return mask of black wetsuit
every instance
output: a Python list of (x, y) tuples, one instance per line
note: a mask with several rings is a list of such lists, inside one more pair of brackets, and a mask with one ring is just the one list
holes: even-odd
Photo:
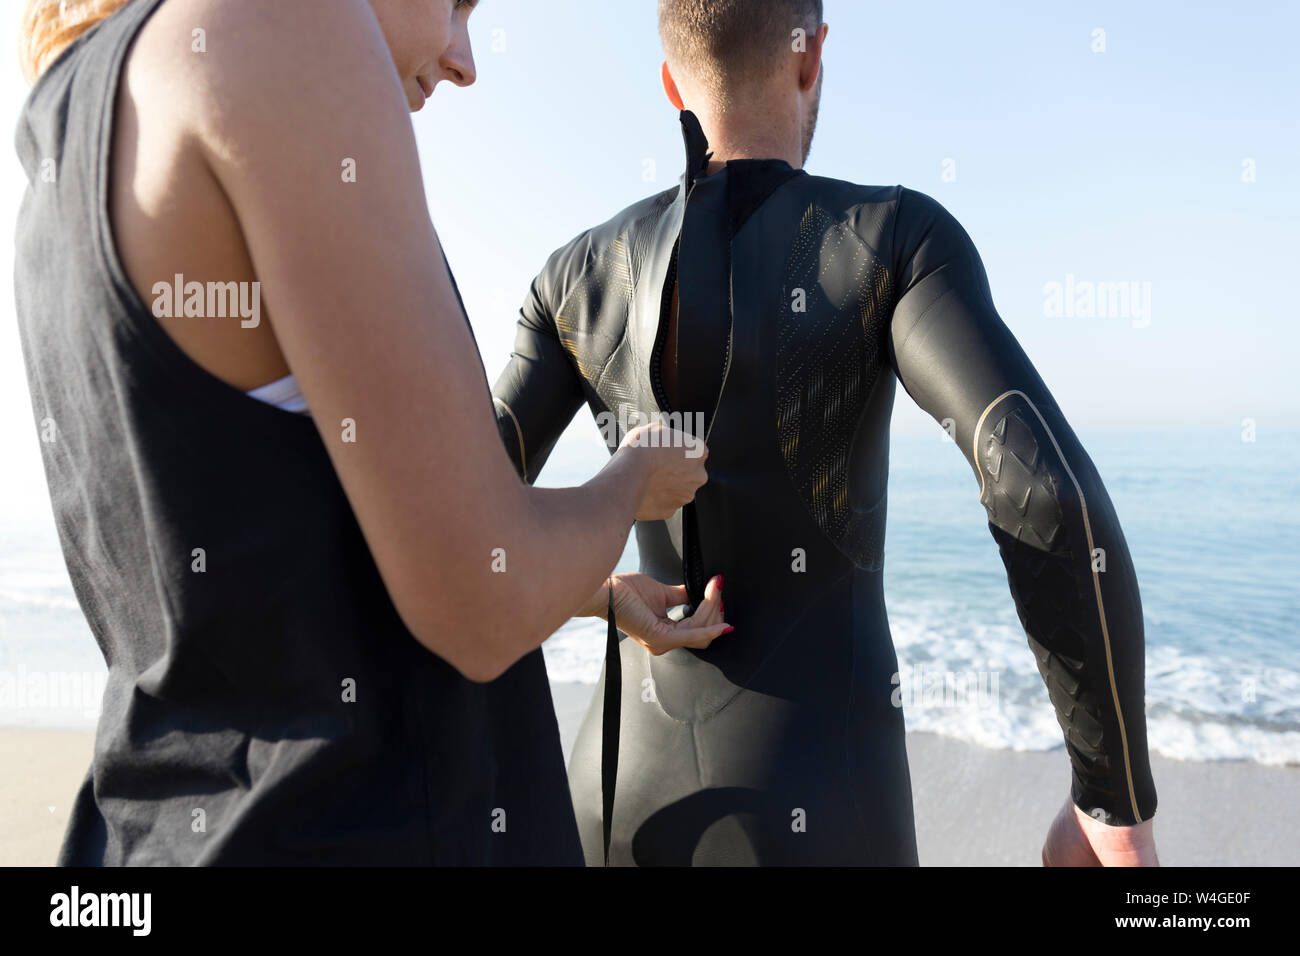
[[(691, 113), (681, 114), (689, 164), (679, 187), (645, 199), (558, 249), (534, 283), (519, 320), (516, 350), (494, 389), (503, 439), (525, 480), (532, 481), (579, 405), (631, 420), (667, 409), (659, 363), (674, 283), (678, 290), (679, 410), (706, 415), (709, 479), (692, 506), (669, 521), (637, 524), (643, 570), (664, 582), (687, 582), (697, 600), (703, 580), (724, 573), (726, 618), (737, 630), (703, 651), (681, 649), (653, 658), (637, 642), (622, 640), (616, 795), (610, 864), (916, 864), (917, 856), (902, 711), (894, 704), (898, 670), (882, 590), (889, 422), (897, 377), (911, 396), (949, 432), (971, 466), (1006, 568), (1012, 595), (1066, 736), (1076, 805), (1114, 825), (1148, 819), (1157, 805), (1147, 754), (1143, 696), (1143, 624), (1136, 576), (1114, 509), (1092, 463), (1033, 366), (995, 311), (981, 259), (962, 227), (934, 199), (902, 187), (870, 187), (812, 176), (779, 160), (736, 160), (707, 177), (704, 137)], [(587, 861), (602, 862), (601, 689), (596, 690), (568, 770)]]

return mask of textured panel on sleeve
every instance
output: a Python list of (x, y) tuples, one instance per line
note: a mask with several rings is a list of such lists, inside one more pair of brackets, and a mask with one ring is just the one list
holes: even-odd
[(1077, 496), (1051, 443), (1031, 409), (1014, 407), (992, 425), (979, 444), (979, 466), (985, 478), (981, 501), (989, 516), (990, 530), (998, 544), (1018, 614), (1063, 731), (1077, 783), (1094, 793), (1108, 794), (1114, 807), (1128, 803), (1123, 780), (1117, 780), (1107, 752), (1119, 753), (1118, 741), (1108, 744), (1103, 717), (1106, 702), (1098, 696), (1106, 682), (1084, 676), (1091, 644), (1094, 658), (1102, 637), (1080, 630), (1096, 627), (1096, 601), (1087, 576), (1078, 574), (1078, 562), (1088, 560), (1070, 549), (1063, 506), (1077, 508)]

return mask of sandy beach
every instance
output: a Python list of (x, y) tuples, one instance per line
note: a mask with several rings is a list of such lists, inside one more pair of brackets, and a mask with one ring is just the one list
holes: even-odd
[[(926, 866), (1038, 865), (1041, 842), (1049, 823), (1068, 794), (1069, 768), (1064, 751), (1023, 753), (986, 749), (934, 734), (912, 733), (908, 739), (920, 860)], [(1235, 762), (1200, 763), (1170, 760), (1155, 754), (1152, 761), (1160, 802), (1156, 818), (1157, 844), (1163, 865), (1255, 866), (1300, 864), (1300, 767), (1271, 767)], [(51, 865), (56, 858), (72, 799), (89, 764), (93, 741), (92, 731), (0, 728), (0, 765), (9, 770), (0, 780), (0, 865)], [(592, 684), (551, 683), (566, 761), (593, 690)]]

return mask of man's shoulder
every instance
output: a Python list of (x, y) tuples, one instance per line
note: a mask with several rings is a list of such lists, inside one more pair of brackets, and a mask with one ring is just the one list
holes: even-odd
[(806, 176), (809, 201), (824, 211), (832, 222), (844, 223), (874, 248), (893, 248), (900, 240), (913, 241), (935, 231), (948, 232), (961, 227), (941, 202), (925, 192), (899, 184), (885, 186), (860, 184), (821, 176)]
[(634, 229), (657, 223), (675, 199), (679, 191), (678, 187), (673, 187), (644, 198), (630, 205), (604, 221), (584, 231), (560, 248), (557, 253), (578, 248), (589, 248), (599, 252)]
[(823, 176), (809, 174), (804, 178), (810, 190), (816, 192), (824, 204), (839, 205), (846, 209), (861, 205), (878, 205), (910, 208), (927, 212), (943, 208), (937, 200), (922, 191), (901, 184), (885, 185), (869, 185)]
[(901, 191), (904, 187), (897, 185), (878, 185), (864, 184), (821, 175), (807, 174), (804, 178), (805, 188), (816, 195), (820, 204), (838, 207), (846, 210), (864, 204), (888, 205), (897, 202)]
[(679, 188), (675, 186), (633, 203), (606, 220), (583, 231), (555, 250), (549, 258), (541, 276), (548, 284), (562, 289), (575, 278), (589, 269), (599, 260), (615, 251), (630, 256), (636, 246), (635, 238), (641, 231), (653, 228), (672, 204), (678, 193)]

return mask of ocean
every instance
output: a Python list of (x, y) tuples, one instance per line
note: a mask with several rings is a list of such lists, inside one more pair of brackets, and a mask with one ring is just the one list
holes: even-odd
[[(1115, 504), (1138, 574), (1145, 619), (1148, 740), (1152, 750), (1176, 759), (1245, 761), (1300, 766), (1300, 431), (1262, 431), (1250, 442), (1235, 428), (1090, 431), (1076, 427)], [(1061, 733), (1009, 593), (1006, 574), (977, 496), (977, 482), (961, 454), (936, 426), (931, 434), (895, 434), (891, 446), (885, 580), (887, 607), (900, 666), (899, 690), (908, 729), (930, 731), (993, 748), (1047, 750), (1063, 747)], [(94, 726), (106, 669), (71, 591), (46, 500), (20, 509), (7, 504), (0, 515), (0, 722), (12, 726)], [(575, 619), (543, 645), (551, 678), (594, 683), (604, 651), (604, 622)], [(584, 481), (607, 460), (593, 425), (583, 420), (563, 437), (538, 484), (560, 486)], [(636, 545), (630, 540), (617, 570), (637, 569)]]
[[(1092, 432), (1075, 428), (1113, 499), (1136, 568), (1144, 612), (1149, 747), (1174, 759), (1242, 760), (1281, 765), (1300, 764), (1300, 432), (1260, 432), (1252, 443), (1231, 427), (1219, 431), (1188, 429)], [(930, 731), (993, 748), (1045, 750), (1063, 747), (1062, 734), (1015, 610), (1003, 565), (978, 496), (978, 482), (962, 455), (936, 424), (933, 434), (895, 434), (891, 442), (884, 582), (886, 604), (900, 668), (900, 694), (908, 730)], [(574, 620), (543, 645), (553, 679), (594, 682), (600, 673), (604, 649), (604, 621)], [(542, 484), (564, 485), (594, 472), (605, 456), (604, 448), (574, 441), (544, 470)], [(638, 568), (634, 542), (623, 555), (620, 572)]]

